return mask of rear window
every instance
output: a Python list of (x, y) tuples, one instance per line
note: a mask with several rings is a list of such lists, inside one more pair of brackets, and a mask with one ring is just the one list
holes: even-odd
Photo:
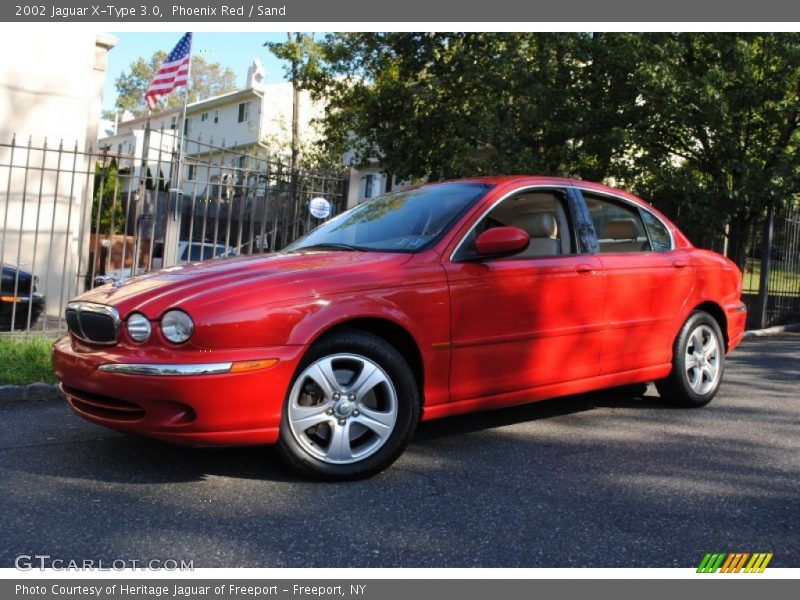
[(667, 227), (654, 215), (643, 209), (641, 212), (650, 239), (650, 243), (652, 250), (657, 252), (668, 251), (672, 249), (672, 241)]

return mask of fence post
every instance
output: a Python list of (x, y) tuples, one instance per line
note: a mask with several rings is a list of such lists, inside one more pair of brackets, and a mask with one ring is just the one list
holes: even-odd
[(756, 327), (760, 329), (767, 325), (767, 315), (769, 295), (769, 289), (772, 245), (773, 241), (774, 221), (774, 201), (771, 199), (768, 208), (767, 217), (764, 224), (764, 229), (762, 242), (759, 290), (757, 306), (758, 310), (756, 317)]

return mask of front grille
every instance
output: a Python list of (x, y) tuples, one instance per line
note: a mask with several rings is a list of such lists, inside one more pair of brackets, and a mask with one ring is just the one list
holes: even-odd
[(82, 302), (73, 302), (68, 305), (65, 315), (69, 331), (75, 336), (87, 342), (107, 345), (116, 343), (120, 320), (117, 311), (112, 307), (98, 304)]
[(72, 332), (77, 335), (81, 333), (81, 330), (78, 317), (76, 310), (70, 309), (68, 308), (66, 311), (66, 318), (68, 329)]

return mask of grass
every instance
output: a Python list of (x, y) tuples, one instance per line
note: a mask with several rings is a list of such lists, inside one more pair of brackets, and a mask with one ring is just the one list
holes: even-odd
[[(774, 266), (770, 269), (769, 288), (769, 294), (797, 294), (800, 290), (800, 272), (791, 270), (780, 266)], [(758, 293), (760, 286), (760, 265), (748, 265), (743, 274), (743, 284), (744, 293)]]
[(56, 383), (51, 364), (50, 358), (53, 339), (48, 337), (21, 337), (0, 335), (0, 385), (24, 385), (37, 382)]

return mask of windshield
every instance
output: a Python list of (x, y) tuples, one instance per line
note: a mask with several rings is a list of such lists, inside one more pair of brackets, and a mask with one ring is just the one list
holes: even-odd
[(470, 206), (491, 187), (485, 184), (460, 182), (431, 185), (376, 197), (352, 209), (325, 223), (296, 241), (285, 249), (293, 251), (305, 248), (322, 247), (345, 250), (366, 250), (410, 252), (422, 249), (435, 240)]

